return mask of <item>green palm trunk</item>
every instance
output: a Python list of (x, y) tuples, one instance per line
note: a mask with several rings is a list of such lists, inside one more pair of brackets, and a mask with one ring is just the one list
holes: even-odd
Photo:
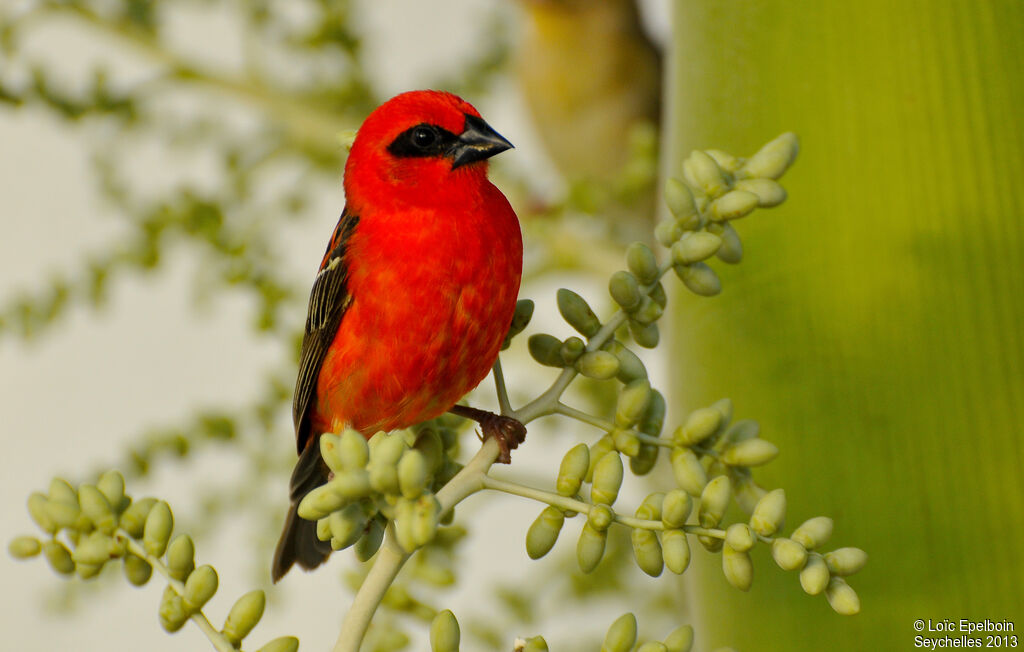
[(739, 650), (912, 649), (914, 619), (1011, 619), (1024, 635), (1024, 175), (1024, 5), (1015, 0), (828, 2), (679, 0), (674, 8), (675, 47), (670, 74), (674, 162), (696, 147), (749, 152), (784, 130), (800, 134), (803, 152), (784, 181), (792, 197), (783, 207), (737, 224), (748, 254), (739, 268), (719, 264), (725, 292), (714, 300), (685, 298), (675, 316), (674, 351), (681, 362), (673, 379), (676, 414), (727, 395), (735, 400), (737, 416), (759, 419), (764, 437), (780, 444), (782, 456), (758, 476), (766, 487), (784, 486), (790, 499), (787, 533), (806, 518), (823, 513), (836, 519), (834, 546), (857, 545), (871, 554), (869, 565), (853, 582), (863, 602), (862, 615), (847, 619), (831, 613), (824, 599), (803, 595), (795, 575), (780, 572), (765, 554), (754, 560), (758, 575), (749, 595), (729, 589), (717, 568), (700, 570), (703, 645), (735, 645)]

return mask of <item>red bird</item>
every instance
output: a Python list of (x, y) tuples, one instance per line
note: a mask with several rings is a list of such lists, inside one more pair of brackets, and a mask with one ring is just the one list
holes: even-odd
[(482, 119), (474, 107), (453, 94), (434, 91), (413, 91), (396, 96), (373, 111), (359, 129), (345, 166), (344, 187), (347, 203), (329, 243), (312, 288), (293, 403), (293, 415), (299, 458), (291, 479), (291, 507), (273, 560), (272, 575), (276, 583), (296, 562), (307, 570), (322, 564), (332, 549), (316, 538), (315, 523), (299, 518), (296, 507), (308, 492), (326, 482), (328, 470), (319, 453), (319, 434), (350, 426), (370, 438), (374, 433), (407, 427), (451, 411), (481, 422), (485, 435), (503, 437), (503, 458), (525, 433), (518, 422), (475, 409), (454, 405), (490, 372), (513, 317), (521, 278), (522, 242), (519, 221), (505, 196), (487, 179), (487, 159), (513, 146)]

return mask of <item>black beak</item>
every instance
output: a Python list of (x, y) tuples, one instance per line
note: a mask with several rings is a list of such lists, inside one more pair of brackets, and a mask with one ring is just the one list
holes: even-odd
[(499, 134), (481, 118), (472, 115), (466, 114), (464, 130), (448, 153), (452, 160), (452, 169), (474, 162), (486, 159), (513, 147), (511, 143)]

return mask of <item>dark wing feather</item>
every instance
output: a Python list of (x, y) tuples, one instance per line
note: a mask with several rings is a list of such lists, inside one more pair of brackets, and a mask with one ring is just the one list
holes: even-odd
[(300, 455), (311, 439), (309, 412), (313, 402), (320, 370), (328, 349), (336, 334), (346, 309), (352, 300), (348, 290), (348, 270), (345, 259), (349, 239), (358, 221), (358, 217), (345, 210), (342, 214), (327, 249), (311, 291), (301, 350), (299, 369), (293, 400), (293, 418), (297, 441), (297, 449)]

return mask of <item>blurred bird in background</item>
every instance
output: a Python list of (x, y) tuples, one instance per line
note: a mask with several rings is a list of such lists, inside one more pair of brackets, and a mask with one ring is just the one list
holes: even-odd
[(659, 123), (661, 100), (661, 54), (644, 30), (636, 0), (517, 0), (525, 16), (516, 55), (515, 72), (534, 123), (549, 156), (575, 192), (579, 191), (602, 194), (611, 193), (612, 203), (649, 216), (652, 210), (656, 163), (656, 130)]

